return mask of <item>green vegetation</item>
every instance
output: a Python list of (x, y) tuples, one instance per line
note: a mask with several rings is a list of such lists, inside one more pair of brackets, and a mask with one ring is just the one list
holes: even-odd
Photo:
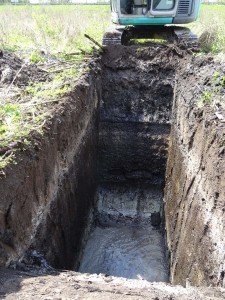
[(219, 72), (215, 72), (212, 77), (210, 86), (203, 92), (199, 102), (198, 105), (200, 107), (207, 105), (214, 106), (218, 104), (224, 106), (225, 106), (225, 99), (224, 95), (225, 89), (225, 74), (223, 74)]
[[(84, 67), (79, 69), (72, 66), (71, 67), (52, 76), (53, 78), (50, 82), (42, 83), (32, 83), (24, 90), (20, 96), (20, 101), (9, 102), (5, 101), (0, 104), (0, 147), (6, 147), (18, 141), (28, 144), (29, 142), (27, 139), (30, 133), (34, 131), (42, 133), (42, 128), (46, 118), (50, 116), (49, 110), (47, 104), (59, 101), (58, 97), (69, 93), (72, 88), (73, 79), (79, 77), (81, 73), (85, 71)], [(53, 69), (52, 72), (57, 71)]]
[[(0, 41), (0, 48), (18, 51), (35, 63), (41, 62), (51, 56), (63, 57), (67, 53), (71, 53), (78, 49), (91, 50), (91, 44), (84, 36), (85, 33), (91, 36), (97, 41), (101, 43), (103, 33), (110, 24), (110, 9), (108, 5), (53, 5), (34, 6), (30, 5), (18, 6), (5, 5), (0, 7), (0, 28), (1, 32)], [(190, 25), (191, 29), (199, 35), (202, 35), (201, 42), (203, 51), (216, 53), (225, 52), (225, 5), (210, 5), (202, 4), (198, 21)], [(44, 55), (39, 54), (44, 52)]]
[(37, 132), (43, 135), (43, 127), (47, 118), (51, 117), (51, 110), (54, 103), (58, 103), (61, 96), (69, 93), (74, 86), (76, 80), (85, 70), (84, 57), (87, 61), (91, 55), (84, 55), (84, 53), (92, 53), (93, 49), (90, 41), (84, 37), (85, 32), (100, 43), (101, 43), (103, 33), (110, 22), (110, 17), (109, 6), (78, 5), (74, 6), (65, 5), (65, 6), (50, 5), (38, 6), (27, 5), (25, 6), (14, 6), (6, 5), (0, 7), (0, 49), (14, 52), (28, 61), (46, 67), (49, 75), (49, 81), (44, 82), (31, 82), (28, 86), (23, 88), (12, 97), (7, 92), (13, 90), (12, 82), (6, 89), (6, 95), (0, 100), (0, 149), (6, 149), (0, 157), (0, 169), (4, 168), (8, 163), (13, 162), (15, 155), (15, 149), (21, 148), (21, 144), (28, 145), (30, 142), (32, 132)]
[(195, 22), (189, 26), (192, 30), (192, 31), (196, 33), (200, 36), (200, 40), (201, 46), (203, 52), (210, 52), (216, 54), (221, 53), (225, 53), (225, 32), (224, 27), (225, 29), (225, 5), (206, 5), (202, 4), (201, 7), (199, 19)]
[(0, 105), (0, 147), (7, 147), (14, 143), (18, 141), (23, 141), (26, 145), (28, 142), (26, 138), (31, 131), (33, 130), (41, 132), (41, 124), (46, 116), (46, 113), (40, 114), (39, 108), (35, 107), (32, 102), (26, 103), (5, 103)]
[(37, 132), (42, 133), (42, 126), (44, 123), (47, 115), (40, 106), (38, 107), (33, 106), (31, 102), (26, 102), (22, 103), (0, 103), (0, 149), (3, 149), (2, 154), (0, 157), (0, 169), (4, 169), (9, 163), (16, 163), (15, 158), (16, 148), (23, 148), (29, 145), (31, 143), (28, 139), (29, 134), (33, 131)]
[(108, 5), (66, 5), (62, 6), (58, 5), (50, 6), (51, 5), (35, 6), (30, 5), (24, 6), (13, 6), (7, 5), (5, 6), (0, 6), (0, 48), (4, 49), (8, 49), (12, 51), (18, 51), (32, 62), (36, 63), (54, 56), (62, 58), (65, 54), (73, 52), (81, 48), (87, 51), (91, 50), (91, 44), (89, 40), (84, 37), (84, 33), (88, 34), (101, 44), (103, 34), (110, 23), (110, 10)]

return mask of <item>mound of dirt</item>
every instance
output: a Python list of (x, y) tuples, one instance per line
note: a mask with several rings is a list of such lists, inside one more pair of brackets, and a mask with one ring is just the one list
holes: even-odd
[(30, 83), (39, 82), (43, 82), (49, 79), (49, 74), (45, 71), (39, 68), (34, 64), (29, 63), (17, 57), (15, 54), (4, 51), (5, 52), (1, 51), (0, 60), (0, 86), (1, 90), (10, 86), (11, 90), (13, 85), (22, 88), (26, 86)]

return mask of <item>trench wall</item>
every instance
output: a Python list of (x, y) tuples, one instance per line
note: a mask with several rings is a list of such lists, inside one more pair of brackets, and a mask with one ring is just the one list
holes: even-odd
[(207, 62), (200, 58), (185, 62), (185, 66), (178, 69), (174, 101), (170, 142), (166, 176), (165, 199), (165, 214), (168, 246), (171, 254), (171, 283), (185, 285), (187, 280), (193, 285), (207, 286), (211, 285), (216, 286), (224, 285), (225, 264), (225, 239), (224, 235), (225, 229), (224, 215), (225, 211), (225, 178), (224, 167), (225, 163), (224, 150), (224, 125), (217, 118), (213, 107), (200, 107), (199, 103), (205, 85), (210, 82), (216, 67), (219, 69), (212, 60)]
[(101, 94), (101, 81), (99, 75), (92, 73), (81, 79), (74, 92), (69, 95), (58, 108), (44, 138), (36, 136), (35, 147), (18, 154), (18, 163), (9, 167), (1, 178), (0, 191), (1, 198), (0, 207), (0, 265), (4, 266), (24, 255), (25, 251), (31, 254), (34, 249), (42, 254), (53, 267), (70, 269), (77, 265), (82, 242), (85, 238), (85, 229), (90, 221), (90, 212), (95, 204), (96, 178), (96, 153), (98, 137), (98, 105)]
[(158, 185), (162, 187), (164, 183), (164, 175), (166, 166), (168, 139), (170, 128), (170, 118), (172, 106), (174, 77), (174, 67), (170, 64), (163, 65), (161, 61), (161, 54), (155, 49), (143, 48), (140, 52), (140, 48), (118, 46), (114, 48), (112, 46), (109, 51), (103, 58), (103, 96), (100, 105), (99, 142), (98, 153), (99, 151), (99, 173), (100, 183), (115, 182), (125, 183), (129, 182), (135, 184), (139, 181), (146, 181), (151, 185)]

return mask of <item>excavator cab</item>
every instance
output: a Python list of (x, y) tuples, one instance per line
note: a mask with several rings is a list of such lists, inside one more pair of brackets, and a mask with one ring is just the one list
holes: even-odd
[(200, 0), (111, 0), (111, 4), (112, 18), (113, 23), (123, 25), (154, 25), (177, 24), (181, 24), (190, 23), (196, 20), (198, 16), (199, 12), (200, 4)]

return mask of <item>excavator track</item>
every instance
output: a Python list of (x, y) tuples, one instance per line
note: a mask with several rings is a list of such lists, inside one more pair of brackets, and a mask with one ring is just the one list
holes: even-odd
[(174, 26), (174, 34), (178, 43), (182, 43), (180, 42), (186, 43), (187, 46), (192, 47), (198, 47), (198, 39), (197, 35), (192, 32), (191, 31), (189, 28), (183, 27)]
[(138, 26), (132, 27), (118, 26), (116, 27), (110, 27), (106, 32), (103, 38), (103, 46), (116, 45), (120, 44), (121, 45), (129, 45), (132, 39), (159, 39), (167, 41), (169, 43), (183, 43), (189, 47), (198, 47), (198, 39), (196, 34), (192, 33), (189, 29), (185, 27), (173, 26)]

